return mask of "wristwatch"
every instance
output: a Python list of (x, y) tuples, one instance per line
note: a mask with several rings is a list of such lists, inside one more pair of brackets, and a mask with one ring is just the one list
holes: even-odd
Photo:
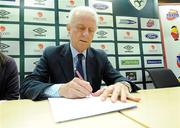
[(130, 93), (131, 91), (132, 93), (132, 88), (130, 84), (131, 83), (129, 83), (126, 81), (122, 81), (119, 83), (123, 83), (122, 84), (128, 87)]

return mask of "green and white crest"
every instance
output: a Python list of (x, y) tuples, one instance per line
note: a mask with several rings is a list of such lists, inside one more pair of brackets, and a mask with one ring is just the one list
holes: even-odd
[(141, 10), (146, 6), (147, 0), (129, 0), (129, 1), (133, 6), (134, 7), (138, 10)]

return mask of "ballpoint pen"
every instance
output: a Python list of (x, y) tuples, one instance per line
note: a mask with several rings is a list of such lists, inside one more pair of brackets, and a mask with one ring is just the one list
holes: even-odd
[[(83, 80), (84, 80), (82, 76), (81, 75), (78, 70), (75, 70), (75, 72), (80, 79)], [(91, 90), (90, 92), (90, 96), (92, 94)], [(88, 83), (89, 83), (89, 82), (88, 81)], [(87, 89), (87, 88), (86, 87), (86, 89)]]
[(75, 72), (80, 79), (83, 80), (83, 78), (77, 69), (76, 71), (75, 69)]

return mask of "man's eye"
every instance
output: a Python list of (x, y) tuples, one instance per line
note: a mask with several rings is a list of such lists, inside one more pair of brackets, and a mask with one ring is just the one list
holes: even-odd
[(79, 30), (84, 30), (84, 27), (78, 27)]
[(96, 31), (93, 29), (89, 29), (89, 32), (93, 32), (92, 33)]

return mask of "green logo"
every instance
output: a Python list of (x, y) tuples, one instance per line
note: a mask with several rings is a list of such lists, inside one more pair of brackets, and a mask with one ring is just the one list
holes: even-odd
[(121, 65), (139, 65), (139, 60), (122, 60), (121, 63)]

